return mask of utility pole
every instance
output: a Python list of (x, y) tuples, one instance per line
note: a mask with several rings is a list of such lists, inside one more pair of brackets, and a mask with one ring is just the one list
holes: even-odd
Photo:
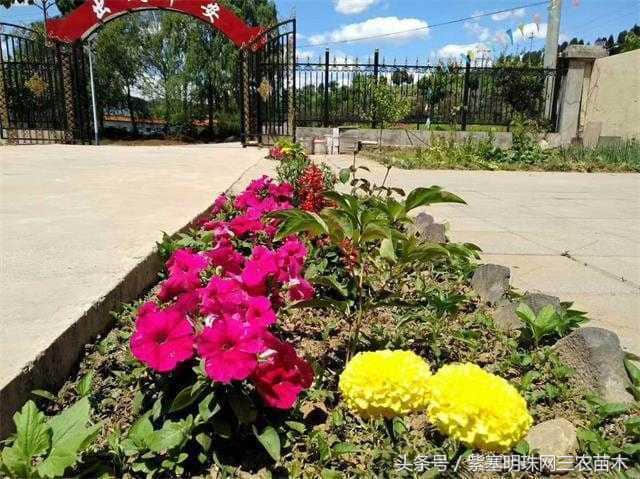
[(544, 69), (555, 69), (557, 62), (558, 45), (561, 14), (562, 4), (562, 0), (549, 0), (548, 15), (546, 38), (544, 57)]

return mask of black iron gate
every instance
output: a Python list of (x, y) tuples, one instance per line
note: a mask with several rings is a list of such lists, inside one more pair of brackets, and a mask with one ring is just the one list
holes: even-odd
[(86, 61), (84, 52), (81, 45), (68, 46), (46, 41), (42, 32), (12, 24), (0, 23), (0, 137), (13, 144), (54, 143), (84, 143), (89, 141), (91, 128)]
[(243, 144), (272, 144), (278, 137), (289, 137), (295, 140), (295, 113), (296, 77), (295, 73), (296, 19), (291, 19), (280, 23), (262, 33), (247, 49), (243, 50), (242, 69), (242, 116)]

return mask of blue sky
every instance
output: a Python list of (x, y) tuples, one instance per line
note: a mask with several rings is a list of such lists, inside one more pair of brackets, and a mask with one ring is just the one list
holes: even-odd
[[(322, 54), (327, 46), (333, 55), (366, 58), (377, 47), (385, 58), (433, 60), (449, 57), (459, 58), (461, 54), (473, 51), (477, 57), (494, 55), (505, 49), (510, 52), (542, 48), (548, 19), (546, 5), (518, 8), (538, 1), (534, 0), (276, 0), (280, 17), (286, 18), (295, 14), (298, 21), (298, 49), (301, 56)], [(592, 42), (599, 36), (617, 33), (632, 26), (634, 22), (640, 23), (640, 0), (563, 0), (561, 28), (561, 41), (576, 36)], [(0, 21), (22, 24), (41, 18), (41, 12), (33, 6), (15, 6), (7, 10), (0, 6)], [(456, 19), (506, 9), (515, 10), (444, 26), (434, 25)], [(351, 41), (363, 37), (397, 32), (410, 29), (419, 29), (408, 33), (361, 41)], [(510, 28), (515, 41), (513, 47), (506, 32)], [(328, 42), (342, 42), (327, 45)]]

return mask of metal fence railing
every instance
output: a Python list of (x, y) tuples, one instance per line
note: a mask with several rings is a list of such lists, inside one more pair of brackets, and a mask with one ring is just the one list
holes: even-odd
[[(335, 126), (347, 124), (360, 124), (369, 122), (366, 112), (370, 104), (370, 93), (366, 89), (371, 82), (364, 81), (365, 77), (372, 77), (391, 84), (398, 94), (410, 99), (411, 110), (401, 123), (421, 125), (429, 122), (433, 124), (455, 124), (464, 129), (469, 125), (501, 125), (508, 126), (517, 114), (533, 119), (545, 120), (545, 101), (554, 101), (558, 77), (557, 70), (529, 67), (491, 66), (474, 66), (467, 60), (466, 64), (445, 64), (437, 65), (401, 63), (380, 61), (377, 50), (373, 58), (361, 63), (357, 59), (331, 60), (327, 50), (324, 58), (313, 59), (298, 59), (296, 66), (297, 97), (296, 102), (296, 119), (299, 126)], [(549, 129), (553, 129), (555, 121), (554, 117), (546, 118)]]

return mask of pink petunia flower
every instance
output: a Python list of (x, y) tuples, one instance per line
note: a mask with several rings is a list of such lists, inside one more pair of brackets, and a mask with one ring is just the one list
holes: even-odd
[(203, 315), (210, 315), (215, 318), (228, 317), (238, 314), (244, 311), (248, 296), (238, 281), (234, 279), (227, 278), (213, 277), (205, 287), (200, 290), (201, 305), (200, 310)]
[(254, 234), (263, 230), (263, 225), (260, 219), (261, 213), (257, 212), (253, 212), (238, 216), (237, 216), (229, 222), (229, 228), (233, 233), (239, 237), (241, 237), (249, 233)]
[(268, 298), (261, 296), (249, 298), (247, 306), (245, 318), (248, 322), (257, 326), (265, 328), (276, 322), (276, 315)]
[(221, 212), (222, 210), (226, 205), (228, 201), (228, 197), (223, 193), (224, 194), (219, 195), (214, 202), (211, 212), (213, 213), (211, 214), (217, 214)]
[(313, 381), (313, 371), (308, 362), (298, 356), (291, 345), (281, 341), (271, 334), (267, 334), (264, 339), (266, 347), (275, 352), (264, 361), (260, 361), (251, 378), (257, 391), (268, 406), (279, 409), (290, 409), (295, 403), (300, 392), (310, 387)]
[(303, 278), (295, 278), (289, 282), (289, 298), (293, 301), (304, 301), (312, 299), (315, 293), (315, 289), (309, 281)]
[(176, 302), (170, 308), (183, 312), (185, 315), (190, 316), (197, 312), (200, 301), (200, 297), (197, 290), (193, 290), (181, 294), (178, 296)]
[(208, 263), (206, 257), (205, 257), (198, 253), (193, 252), (192, 250), (183, 248), (175, 251), (169, 259), (166, 264), (167, 269), (170, 274), (179, 273), (192, 273), (194, 272), (199, 273), (204, 269), (205, 269)]
[(192, 326), (182, 311), (173, 308), (161, 310), (154, 305), (150, 307), (148, 302), (139, 311), (135, 326), (135, 330), (131, 338), (130, 343), (132, 354), (140, 361), (152, 369), (163, 373), (173, 371), (180, 362), (190, 359), (193, 355), (194, 336)]
[(258, 363), (258, 354), (264, 351), (265, 347), (263, 338), (264, 330), (253, 325), (229, 318), (215, 320), (211, 326), (206, 326), (197, 340), (197, 348), (199, 353), (205, 361), (205, 371), (210, 379), (224, 383), (228, 383), (234, 380), (243, 380), (250, 376), (256, 368)]
[(234, 249), (230, 242), (225, 241), (221, 241), (217, 247), (204, 253), (210, 261), (212, 265), (222, 267), (225, 274), (239, 275), (242, 271), (245, 259), (244, 256)]
[(191, 272), (177, 272), (170, 275), (166, 280), (161, 283), (161, 287), (157, 297), (162, 301), (168, 301), (180, 295), (194, 290), (200, 287), (201, 283), (200, 277), (197, 271)]
[(248, 292), (253, 295), (265, 295), (267, 288), (267, 282), (269, 278), (275, 275), (278, 271), (277, 258), (274, 252), (263, 246), (255, 246), (252, 251), (252, 256), (250, 260), (246, 262), (245, 267), (241, 275), (242, 281)]
[(280, 270), (278, 274), (278, 278), (281, 282), (285, 282), (292, 278), (300, 276), (302, 272), (305, 259), (308, 252), (307, 249), (302, 241), (295, 237), (289, 237), (281, 247), (276, 250)]

